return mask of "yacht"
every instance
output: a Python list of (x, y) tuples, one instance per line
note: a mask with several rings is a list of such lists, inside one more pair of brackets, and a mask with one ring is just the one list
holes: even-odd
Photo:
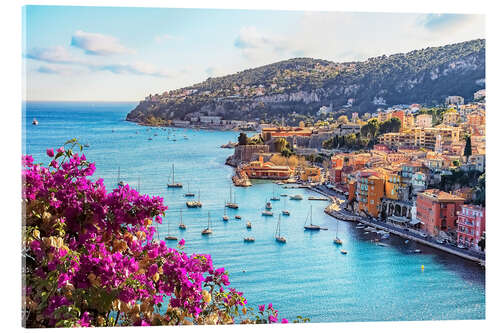
[(172, 174), (171, 181), (167, 186), (169, 188), (181, 188), (184, 186), (180, 183), (176, 183), (175, 180), (175, 175), (174, 164), (172, 164), (172, 169), (171, 176)]
[(241, 220), (241, 216), (237, 215), (235, 215), (235, 219)]
[[(321, 227), (318, 225), (316, 225), (312, 224), (312, 206), (311, 204), (310, 212), (307, 219), (306, 219), (304, 227), (305, 230), (313, 231), (317, 231), (321, 230)], [(309, 224), (307, 224), (307, 222), (309, 219)]]
[(40, 124), (39, 123), (35, 117), (32, 122), (32, 124), (36, 126), (36, 125)]
[(265, 216), (273, 216), (273, 212), (272, 211), (264, 210), (263, 212), (262, 210), (262, 215)]
[(233, 209), (237, 209), (239, 208), (238, 204), (237, 204), (235, 199), (235, 195), (233, 196), (232, 190), (232, 186), (230, 185), (229, 184), (230, 188), (230, 192), (229, 201), (225, 203), (227, 204), (225, 206), (228, 208)]
[(252, 227), (252, 225), (250, 221), (249, 220), (246, 224), (246, 228), (249, 229), (253, 228)]
[(188, 182), (188, 192), (183, 195), (186, 197), (194, 197), (195, 195), (194, 193), (190, 192), (189, 187), (190, 189), (190, 185)]
[(208, 213), (208, 215), (207, 228), (203, 229), (201, 233), (203, 235), (207, 235), (212, 234), (212, 230), (210, 228), (210, 213)]
[(224, 206), (224, 214), (222, 218), (223, 221), (225, 222), (229, 221), (229, 218), (226, 213), (226, 206)]
[(334, 240), (334, 243), (338, 245), (342, 245), (342, 241), (338, 236), (338, 230), (339, 222), (337, 219), (337, 223), (336, 236)]
[(198, 191), (198, 200), (196, 201), (187, 201), (186, 204), (188, 208), (201, 208), (202, 206), (202, 204), (200, 200), (200, 191)]
[(283, 236), (281, 236), (280, 224), (281, 220), (281, 216), (279, 216), (276, 228), (275, 235), (275, 240), (280, 243), (286, 243), (286, 238)]
[(246, 237), (245, 239), (244, 237), (244, 242), (255, 242), (255, 238), (253, 237)]
[(183, 223), (182, 218), (182, 207), (180, 210), (180, 218), (179, 229), (184, 230), (186, 229), (186, 225)]
[(298, 194), (294, 195), (289, 198), (292, 200), (301, 200), (303, 199), (302, 195)]
[(167, 237), (166, 235), (165, 240), (177, 240), (177, 237), (170, 234), (170, 225), (169, 220), (171, 219), (168, 219), (167, 222)]

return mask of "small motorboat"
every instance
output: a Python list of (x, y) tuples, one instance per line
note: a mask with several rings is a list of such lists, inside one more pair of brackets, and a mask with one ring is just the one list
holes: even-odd
[(241, 216), (237, 215), (236, 214), (235, 219), (236, 219), (240, 220), (241, 218)]
[(386, 247), (390, 245), (383, 243), (379, 242), (375, 244), (378, 246), (379, 246)]
[(174, 236), (168, 235), (170, 236), (166, 236), (165, 239), (166, 240), (175, 240), (179, 239), (175, 236)]
[(290, 212), (287, 210), (283, 210), (282, 213), (282, 215), (286, 216), (290, 216)]
[(420, 249), (416, 249), (412, 252), (417, 253), (421, 253), (421, 250)]
[(410, 243), (409, 242), (409, 240), (407, 239), (403, 242), (406, 244)]
[(255, 238), (253, 237), (246, 237), (245, 239), (244, 237), (244, 242), (255, 242)]
[(342, 240), (336, 237), (334, 240), (334, 243), (338, 245), (342, 245)]
[(303, 199), (302, 195), (298, 194), (294, 195), (289, 198), (292, 200), (301, 200)]
[(342, 249), (340, 250), (341, 254), (347, 255), (345, 254), (349, 253), (344, 249)]
[(282, 243), (286, 243), (286, 238), (281, 236), (276, 236), (275, 239), (277, 242)]
[(246, 228), (249, 229), (253, 228), (252, 227), (251, 221), (250, 223), (249, 220), (246, 224)]
[(265, 206), (265, 209), (269, 210), (272, 209), (272, 205), (271, 202), (267, 202)]
[(356, 229), (363, 229), (366, 227), (362, 226), (356, 226)]
[(262, 210), (262, 215), (265, 216), (273, 216), (273, 212), (269, 211), (265, 211), (267, 210), (263, 211)]
[(225, 214), (222, 218), (223, 221), (225, 222), (229, 221), (229, 217), (226, 215)]
[(40, 124), (39, 123), (35, 117), (32, 122), (32, 124), (36, 126), (36, 125)]
[(289, 195), (285, 193), (281, 193), (283, 194), (280, 194), (280, 196), (285, 197)]

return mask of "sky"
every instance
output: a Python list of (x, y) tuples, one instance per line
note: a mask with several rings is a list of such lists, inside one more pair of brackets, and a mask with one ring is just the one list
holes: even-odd
[(24, 83), (23, 96), (25, 100), (48, 101), (139, 101), (151, 93), (158, 93), (191, 85), (212, 77), (234, 73), (242, 70), (296, 57), (309, 57), (339, 62), (365, 60), (370, 57), (410, 51), (431, 46), (437, 46), (485, 37), (485, 24), (483, 15), (387, 13), (232, 10), (55, 6), (26, 6), (23, 10), (23, 37)]

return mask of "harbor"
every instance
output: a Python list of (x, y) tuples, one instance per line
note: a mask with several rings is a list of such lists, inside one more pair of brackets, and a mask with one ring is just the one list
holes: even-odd
[[(168, 132), (160, 128), (149, 128), (122, 121), (130, 106), (126, 104), (101, 104), (92, 113), (79, 104), (72, 106), (72, 119), (65, 118), (68, 106), (55, 104), (46, 105), (41, 104), (29, 105), (26, 114), (30, 122), (35, 117), (40, 125), (30, 127), (27, 139), (27, 153), (46, 163), (45, 147), (56, 147), (74, 135), (89, 143), (84, 152), (88, 160), (95, 162), (98, 172), (92, 177), (103, 178), (108, 192), (117, 187), (117, 171), (120, 167), (120, 180), (143, 193), (163, 197), (168, 209), (163, 223), (158, 225), (159, 231), (155, 237), (163, 241), (168, 236), (186, 240), (186, 253), (210, 253), (214, 264), (229, 271), (234, 288), (244, 290), (250, 306), (273, 302), (284, 316), (293, 317), (299, 305), (302, 313), (313, 322), (330, 321), (453, 319), (476, 319), (484, 317), (484, 269), (472, 262), (427, 246), (417, 247), (414, 240), (405, 245), (404, 239), (394, 235), (382, 241), (388, 246), (379, 246), (372, 240), (378, 235), (356, 228), (356, 223), (338, 221), (323, 212), (330, 202), (323, 200), (307, 200), (311, 197), (324, 197), (322, 189), (291, 184), (278, 185), (269, 180), (251, 180), (253, 186), (241, 187), (232, 185), (233, 168), (224, 164), (230, 150), (219, 146), (236, 139), (236, 133), (186, 129), (172, 129), (169, 139), (188, 137), (188, 140), (168, 140)], [(312, 209), (312, 225), (318, 225), (329, 230), (307, 231), (303, 228)], [(267, 201), (272, 203), (273, 216), (265, 217), (261, 215)], [(225, 205), (229, 200), (239, 205), (238, 209), (226, 208), (227, 222), (222, 221)], [(280, 215), (280, 237), (286, 237), (286, 243), (278, 243), (275, 237)], [(202, 207), (192, 209), (185, 205), (187, 201), (201, 201)], [(47, 109), (56, 110), (56, 119), (48, 118), (43, 111)], [(333, 242), (337, 235), (343, 241), (341, 247)], [(183, 187), (168, 187), (168, 183), (180, 183)], [(178, 241), (168, 240), (168, 246), (175, 247)], [(208, 235), (200, 234), (208, 227), (213, 232)], [(439, 281), (446, 281), (446, 287), (440, 287)], [(280, 201), (270, 201), (270, 197), (279, 197)], [(184, 193), (193, 193), (195, 197), (186, 197)], [(473, 308), (466, 306), (472, 302), (478, 306)], [(422, 249), (422, 253), (411, 252), (417, 248)], [(289, 216), (282, 215), (283, 210), (289, 211)], [(175, 179), (171, 179), (173, 163)], [(329, 199), (333, 200), (334, 194), (327, 194)], [(420, 271), (423, 264), (426, 272)], [(411, 280), (412, 288), (407, 287)], [(180, 228), (181, 221), (185, 228)]]

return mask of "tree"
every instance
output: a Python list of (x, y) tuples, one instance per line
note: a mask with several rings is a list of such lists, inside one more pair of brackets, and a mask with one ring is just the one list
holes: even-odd
[(379, 128), (379, 124), (377, 119), (370, 119), (366, 124), (361, 127), (361, 134), (365, 137), (369, 137), (374, 138)]
[(465, 139), (466, 141), (465, 147), (464, 150), (464, 155), (466, 158), (466, 164), (467, 162), (468, 164), (469, 158), (472, 154), (471, 139), (470, 135), (466, 135)]
[(399, 132), (399, 131), (401, 127), (401, 123), (400, 119), (396, 118), (392, 118), (389, 120), (385, 121), (380, 124), (379, 128), (380, 134), (390, 133), (395, 132)]
[(248, 138), (246, 134), (246, 133), (241, 132), (238, 138), (238, 144), (241, 145), (247, 145), (248, 143)]

